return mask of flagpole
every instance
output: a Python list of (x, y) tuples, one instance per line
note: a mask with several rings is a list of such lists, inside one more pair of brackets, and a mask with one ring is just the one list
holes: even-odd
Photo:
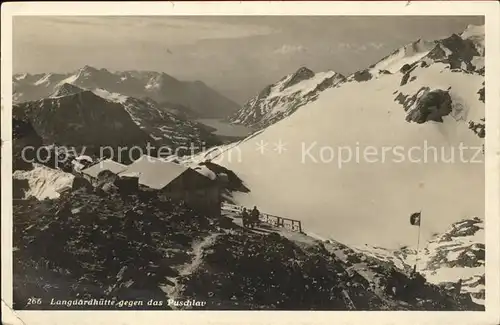
[(419, 216), (418, 233), (417, 246), (416, 255), (416, 259), (414, 267), (414, 271), (415, 273), (417, 269), (417, 265), (419, 260), (419, 250), (420, 236), (421, 228), (422, 218), (421, 211), (419, 212), (420, 218)]

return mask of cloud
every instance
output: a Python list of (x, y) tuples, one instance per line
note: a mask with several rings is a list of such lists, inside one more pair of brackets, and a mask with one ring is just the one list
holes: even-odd
[(372, 42), (371, 44), (370, 42), (370, 47), (377, 49), (380, 49), (384, 47), (385, 45), (386, 44), (376, 42)]
[(300, 45), (295, 45), (285, 44), (279, 48), (274, 50), (273, 52), (278, 54), (282, 54), (286, 55), (287, 54), (291, 54), (303, 52), (306, 52), (307, 50), (304, 46)]
[(382, 49), (385, 45), (385, 44), (378, 42), (373, 42), (358, 44), (340, 42), (335, 45), (335, 46), (331, 48), (330, 52), (333, 53), (340, 51), (351, 51), (362, 52), (372, 50), (378, 50)]
[(171, 46), (193, 44), (200, 41), (228, 39), (238, 39), (256, 36), (263, 36), (272, 34), (277, 31), (271, 27), (248, 23), (237, 23), (230, 21), (216, 21), (207, 19), (203, 17), (149, 17), (127, 16), (106, 17), (96, 16), (46, 16), (32, 17), (24, 16), (14, 18), (14, 40), (19, 41), (35, 42), (39, 40), (48, 40), (52, 43), (71, 46), (85, 39), (93, 43), (92, 47), (97, 44), (110, 42), (128, 44), (135, 43), (155, 43), (162, 42)]

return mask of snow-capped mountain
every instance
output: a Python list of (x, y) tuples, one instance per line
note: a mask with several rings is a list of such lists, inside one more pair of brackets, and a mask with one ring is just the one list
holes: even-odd
[(423, 244), (417, 256), (416, 250), (406, 247), (394, 250), (377, 247), (361, 246), (352, 248), (353, 250), (387, 263), (392, 264), (396, 267), (408, 273), (417, 265), (417, 271), (425, 277), (428, 282), (439, 285), (451, 290), (458, 281), (462, 280), (461, 292), (470, 294), (473, 301), (479, 304), (484, 304), (485, 292), (485, 256), (484, 233), (484, 222), (478, 218), (472, 218), (459, 221), (452, 224), (444, 233), (434, 235), (428, 242)]
[(173, 150), (181, 146), (190, 147), (190, 144), (207, 145), (219, 144), (218, 139), (207, 130), (201, 124), (182, 119), (162, 108), (152, 101), (145, 101), (115, 93), (111, 93), (103, 89), (85, 90), (71, 84), (63, 83), (56, 90), (52, 96), (41, 100), (22, 103), (15, 106), (13, 112), (16, 119), (29, 122), (45, 144), (82, 145), (142, 145), (148, 142), (163, 146), (167, 146)]
[[(422, 231), (422, 240), (430, 240), (432, 233), (442, 233), (451, 224), (467, 216), (484, 216), (484, 167), (481, 149), (484, 140), (469, 127), (471, 121), (481, 122), (485, 115), (484, 105), (478, 93), (483, 87), (484, 77), (480, 68), (472, 63), (484, 60), (477, 48), (481, 46), (469, 38), (455, 35), (436, 42), (436, 46), (425, 56), (410, 64), (406, 57), (399, 63), (390, 63), (396, 72), (373, 75), (363, 81), (352, 80), (322, 91), (315, 101), (308, 103), (291, 115), (241, 141), (214, 158), (213, 162), (233, 170), (244, 182), (250, 193), (234, 193), (234, 202), (246, 206), (257, 205), (261, 211), (302, 220), (305, 228), (326, 238), (331, 238), (347, 244), (366, 244), (388, 248), (394, 248), (404, 245), (414, 245), (413, 227), (408, 224), (407, 215), (424, 208), (429, 222)], [(409, 68), (398, 71), (408, 63)]]
[(231, 121), (237, 124), (241, 124), (252, 127), (256, 129), (262, 129), (294, 113), (300, 107), (315, 100), (321, 91), (335, 86), (345, 80), (344, 76), (335, 72), (331, 71), (316, 73), (302, 66), (295, 72), (268, 86), (256, 96), (248, 101), (235, 115)]
[(117, 93), (138, 98), (148, 97), (160, 103), (167, 102), (171, 104), (185, 106), (195, 112), (201, 117), (225, 117), (231, 115), (238, 109), (238, 105), (209, 87), (200, 81), (180, 81), (164, 73), (145, 71), (112, 72), (104, 68), (100, 69), (89, 66), (85, 66), (76, 72), (61, 74), (48, 73), (44, 74), (22, 74), (13, 76), (13, 99), (16, 103), (42, 99), (54, 94), (61, 85), (68, 84), (74, 85), (88, 90), (103, 89), (113, 93)]
[(121, 104), (132, 119), (140, 128), (151, 136), (159, 145), (166, 146), (173, 149), (183, 146), (190, 147), (190, 143), (196, 146), (197, 151), (202, 150), (202, 146), (206, 147), (216, 145), (221, 143), (219, 139), (214, 135), (202, 124), (182, 118), (177, 114), (172, 113), (169, 109), (150, 100), (146, 101), (131, 97), (109, 92), (103, 89), (95, 89), (94, 93), (112, 102)]
[(447, 38), (435, 41), (425, 41), (420, 39), (397, 50), (371, 66), (367, 69), (359, 71), (348, 77), (346, 81), (367, 81), (385, 74), (402, 73), (401, 86), (414, 80), (412, 72), (417, 66), (423, 67), (436, 62), (447, 64), (448, 68), (455, 72), (476, 73), (484, 75), (484, 26), (478, 26), (470, 25), (461, 35), (453, 34)]
[(332, 71), (316, 73), (306, 68), (302, 67), (292, 74), (286, 76), (274, 84), (267, 86), (256, 96), (248, 101), (234, 116), (231, 120), (233, 123), (246, 125), (258, 129), (264, 128), (292, 114), (300, 107), (315, 100), (322, 91), (329, 88), (339, 86), (345, 81), (358, 82), (366, 81), (388, 74), (397, 74), (402, 73), (401, 86), (417, 78), (411, 74), (419, 63), (422, 68), (434, 62), (442, 62), (448, 64), (450, 69), (457, 71), (475, 72), (484, 75), (484, 27), (478, 26), (470, 26), (460, 35), (454, 34), (448, 38), (436, 41), (417, 40), (400, 48), (371, 66), (367, 69), (356, 72), (347, 78)]

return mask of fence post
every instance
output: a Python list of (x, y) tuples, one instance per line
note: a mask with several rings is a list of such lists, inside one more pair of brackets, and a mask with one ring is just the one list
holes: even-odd
[(301, 221), (298, 221), (299, 229), (299, 233), (302, 233)]

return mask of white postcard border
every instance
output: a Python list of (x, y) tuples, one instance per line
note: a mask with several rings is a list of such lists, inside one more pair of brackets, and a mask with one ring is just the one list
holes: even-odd
[[(499, 102), (500, 66), (499, 3), (495, 1), (428, 1), (410, 2), (404, 1), (382, 2), (281, 2), (152, 2), (27, 2), (3, 3), (1, 13), (1, 55), (2, 81), (1, 85), (2, 105), (2, 158), (1, 163), (3, 180), (1, 185), (2, 229), (2, 318), (5, 323), (30, 325), (41, 324), (209, 324), (357, 324), (368, 322), (372, 324), (478, 324), (492, 325), (500, 323), (500, 281), (499, 243), (500, 227), (500, 107)], [(487, 130), (486, 135), (486, 210), (485, 220), (486, 246), (486, 312), (346, 312), (330, 311), (324, 312), (282, 311), (139, 311), (11, 311), (7, 305), (12, 305), (12, 166), (11, 155), (12, 81), (12, 17), (17, 15), (112, 15), (116, 16), (129, 15), (137, 16), (148, 15), (343, 15), (369, 16), (374, 15), (484, 15), (486, 20), (485, 93)]]

